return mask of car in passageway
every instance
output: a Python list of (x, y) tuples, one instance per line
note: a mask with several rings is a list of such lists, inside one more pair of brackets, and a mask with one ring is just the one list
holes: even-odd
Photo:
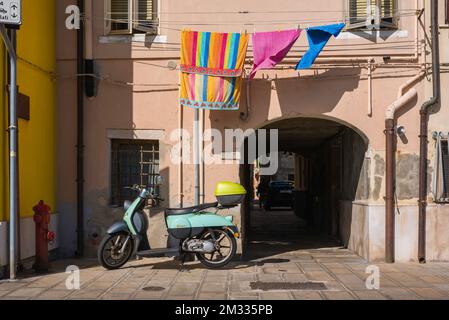
[(263, 199), (263, 206), (265, 210), (270, 210), (274, 207), (284, 207), (293, 208), (294, 202), (294, 183), (291, 181), (271, 181), (268, 186), (265, 192)]

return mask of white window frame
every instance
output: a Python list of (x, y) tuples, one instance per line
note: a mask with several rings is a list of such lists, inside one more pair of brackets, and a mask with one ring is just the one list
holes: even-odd
[(128, 0), (128, 17), (127, 19), (128, 29), (118, 30), (112, 30), (111, 10), (112, 6), (111, 1), (113, 0), (104, 0), (104, 18), (105, 35), (112, 35), (116, 34), (121, 35), (127, 34), (144, 33), (152, 35), (159, 35), (159, 29), (158, 25), (159, 19), (159, 14), (160, 0), (153, 0), (153, 19), (154, 27), (148, 27), (139, 25), (138, 18), (139, 20), (139, 12), (133, 8), (138, 8), (138, 0)]
[[(397, 24), (398, 20), (396, 17), (392, 17), (393, 23), (388, 22), (383, 20), (381, 13), (381, 0), (367, 0), (367, 4), (366, 13), (367, 16), (365, 22), (350, 23), (350, 0), (345, 0), (346, 8), (345, 12), (347, 13), (346, 21), (347, 23), (346, 30), (356, 29), (379, 30), (383, 27), (385, 27), (393, 29), (397, 29)], [(391, 0), (394, 4), (394, 8), (398, 8), (400, 1), (395, 0)], [(374, 3), (376, 4), (374, 12), (372, 12), (372, 4)]]
[(432, 184), (432, 191), (434, 202), (439, 203), (449, 203), (449, 190), (445, 190), (446, 183), (444, 174), (446, 170), (449, 170), (449, 168), (444, 168), (443, 165), (442, 142), (444, 141), (449, 144), (449, 136), (448, 132), (433, 132), (433, 137), (435, 141), (435, 151), (434, 166)]

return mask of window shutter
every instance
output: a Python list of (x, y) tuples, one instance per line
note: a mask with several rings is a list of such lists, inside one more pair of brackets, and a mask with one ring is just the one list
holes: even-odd
[(153, 0), (140, 0), (138, 1), (139, 21), (149, 21), (153, 20)]
[(380, 14), (382, 18), (389, 18), (394, 16), (395, 7), (394, 6), (394, 0), (382, 0), (380, 3)]
[(396, 10), (395, 5), (395, 0), (381, 0), (380, 3), (380, 12), (381, 24), (385, 26), (392, 26), (394, 23), (395, 19), (394, 15)]
[(157, 26), (158, 20), (156, 14), (156, 0), (137, 0), (138, 13), (137, 16), (138, 21), (135, 25), (134, 28), (138, 30), (138, 31), (142, 31), (148, 33), (153, 34), (157, 33)]
[(370, 27), (367, 29), (377, 29), (381, 27), (394, 27), (394, 22), (395, 6), (396, 0), (349, 0), (349, 29)]
[(351, 25), (360, 24), (360, 23), (365, 24), (367, 17), (367, 9), (368, 1), (366, 0), (349, 0), (349, 20)]
[(448, 140), (446, 139), (441, 141), (441, 158), (442, 166), (441, 164), (442, 169), (443, 183), (442, 189), (443, 193), (443, 197), (445, 201), (448, 201), (449, 195), (449, 155)]
[(108, 16), (112, 21), (111, 24), (111, 31), (130, 31), (129, 24), (129, 0), (111, 0), (111, 10)]
[(449, 202), (449, 154), (448, 137), (447, 133), (437, 132), (439, 133), (434, 133), (434, 137), (436, 140), (435, 161), (435, 165), (433, 177), (433, 193), (435, 202)]

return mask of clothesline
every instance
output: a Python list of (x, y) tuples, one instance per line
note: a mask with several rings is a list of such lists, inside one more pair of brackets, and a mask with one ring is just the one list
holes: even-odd
[[(294, 23), (298, 23), (298, 21), (323, 23), (354, 19), (360, 19), (360, 16), (345, 16), (338, 19), (333, 18), (325, 19), (304, 19), (292, 18), (288, 19), (276, 20), (262, 20), (248, 21), (247, 19), (243, 21), (225, 21), (217, 23), (213, 22), (196, 22), (189, 20), (172, 20), (154, 21), (146, 19), (132, 19), (132, 21), (137, 22), (144, 22), (156, 24), (163, 23), (163, 24), (186, 25), (184, 24), (199, 25), (215, 25), (220, 24), (225, 25), (242, 24), (251, 24), (255, 23), (260, 24), (278, 24), (283, 23), (287, 24)], [(382, 16), (382, 19), (387, 19), (403, 17), (412, 17), (418, 15), (414, 11), (413, 13), (409, 13), (389, 15)], [(107, 19), (112, 19), (110, 18), (104, 18)], [(125, 20), (128, 21), (128, 19)]]
[[(189, 14), (190, 15), (196, 14), (200, 15), (205, 14), (211, 15), (209, 14), (280, 14), (303, 13), (347, 13), (349, 10), (283, 10), (261, 11), (254, 11), (243, 10), (239, 11), (188, 11), (176, 12), (172, 11), (166, 12), (162, 11), (153, 13), (147, 13), (147, 15), (185, 15)], [(416, 12), (416, 9), (396, 9), (392, 12)], [(128, 11), (124, 12), (106, 12), (109, 14), (113, 13), (116, 14), (128, 14)], [(134, 15), (139, 13), (134, 11)]]
[[(346, 20), (348, 21), (352, 19), (361, 19), (357, 16), (352, 17), (348, 16), (338, 19), (334, 18), (324, 19), (298, 19), (266, 20), (259, 20), (251, 21), (247, 20), (243, 21), (231, 21), (209, 22), (197, 22), (189, 20), (172, 20), (156, 21), (145, 19), (116, 19), (104, 17), (105, 20), (110, 20), (115, 22), (124, 23), (130, 21), (137, 23), (153, 24), (157, 25), (161, 24), (170, 25), (209, 25), (213, 26), (218, 25), (251, 25), (255, 24), (260, 25), (292, 24), (315, 23), (341, 22)], [(412, 14), (389, 15), (381, 17), (384, 19), (389, 19), (401, 17), (412, 17), (417, 15), (414, 13)]]
[[(124, 24), (130, 22), (137, 24), (147, 25), (150, 27), (160, 27), (158, 28), (178, 31), (182, 31), (183, 29), (162, 26), (162, 25), (181, 26), (213, 26), (238, 25), (252, 27), (274, 25), (293, 25), (298, 27), (305, 26), (309, 27), (309, 24), (333, 23), (332, 22), (338, 23), (348, 21), (353, 18), (360, 18), (356, 16), (346, 16), (339, 19), (334, 18), (330, 19), (312, 19), (270, 20), (245, 21), (215, 22), (193, 22), (188, 20), (166, 21), (156, 21), (137, 19), (116, 19), (100, 16), (102, 17), (97, 16), (96, 18), (111, 22), (122, 23)], [(388, 15), (381, 18), (385, 19), (416, 16), (418, 14), (416, 10), (408, 13)], [(256, 31), (252, 32), (256, 34)]]
[[(115, 85), (126, 87), (164, 87), (160, 90), (166, 89), (165, 87), (176, 88), (177, 90), (181, 84), (175, 83), (160, 84), (152, 83), (134, 83), (126, 81), (120, 80), (116, 80), (112, 79), (108, 76), (99, 76), (92, 74), (78, 74), (76, 75), (52, 75), (56, 78), (61, 79), (66, 79), (73, 78), (81, 76), (90, 76), (96, 78), (100, 81)], [(383, 78), (391, 76), (406, 77), (410, 77), (416, 74), (414, 73), (409, 73), (413, 70), (397, 70), (393, 71), (377, 72), (371, 77), (374, 79)], [(367, 78), (360, 74), (354, 73), (349, 74), (340, 74), (335, 76), (319, 75), (315, 76), (312, 78), (307, 78), (308, 81), (313, 80), (330, 80), (346, 78), (350, 78), (359, 77), (360, 80), (366, 80)], [(442, 69), (442, 73), (449, 73), (449, 69)], [(264, 79), (267, 81), (275, 81), (280, 79)], [(418, 65), (415, 70), (419, 70), (422, 68)], [(292, 69), (295, 67), (288, 67), (284, 69)], [(297, 78), (300, 80), (305, 78)]]

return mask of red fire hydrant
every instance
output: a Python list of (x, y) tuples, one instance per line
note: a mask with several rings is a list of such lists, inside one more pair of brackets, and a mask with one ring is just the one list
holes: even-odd
[(33, 210), (35, 213), (33, 217), (35, 223), (36, 237), (35, 241), (36, 245), (35, 263), (32, 267), (38, 272), (47, 272), (49, 268), (48, 253), (48, 243), (54, 240), (54, 233), (49, 230), (49, 226), (51, 214), (51, 208), (47, 205), (41, 200), (38, 205), (34, 206)]

